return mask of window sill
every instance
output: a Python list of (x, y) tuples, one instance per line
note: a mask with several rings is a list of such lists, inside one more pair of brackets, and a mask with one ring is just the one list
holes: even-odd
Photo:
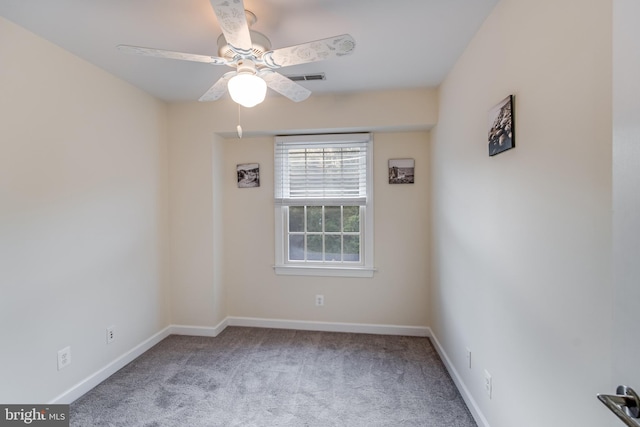
[(277, 275), (315, 276), (328, 277), (354, 277), (371, 278), (377, 270), (375, 268), (365, 267), (345, 267), (323, 266), (305, 266), (283, 265), (274, 266), (274, 270)]

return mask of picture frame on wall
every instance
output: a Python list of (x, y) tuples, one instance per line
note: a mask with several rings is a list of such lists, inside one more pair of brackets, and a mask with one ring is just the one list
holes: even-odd
[(259, 163), (247, 163), (243, 164), (237, 164), (237, 182), (238, 188), (247, 188), (260, 187), (260, 182)]
[(415, 163), (414, 159), (391, 159), (388, 161), (389, 175), (389, 184), (413, 184), (415, 177)]
[(509, 95), (492, 108), (489, 113), (488, 124), (488, 146), (489, 156), (493, 156), (515, 147), (514, 95)]

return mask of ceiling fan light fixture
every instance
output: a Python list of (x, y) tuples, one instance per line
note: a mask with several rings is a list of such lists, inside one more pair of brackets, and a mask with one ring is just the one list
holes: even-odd
[(263, 102), (266, 96), (267, 86), (266, 82), (261, 78), (254, 74), (248, 73), (240, 73), (230, 79), (228, 83), (228, 88), (231, 98), (237, 103), (247, 108), (250, 108)]
[(265, 80), (258, 76), (255, 64), (252, 60), (247, 59), (238, 61), (237, 74), (228, 81), (227, 87), (231, 97), (235, 102), (247, 108), (250, 108), (264, 101), (267, 89), (267, 84)]

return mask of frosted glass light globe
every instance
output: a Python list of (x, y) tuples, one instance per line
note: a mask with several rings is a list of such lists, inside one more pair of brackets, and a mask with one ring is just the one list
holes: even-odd
[(262, 79), (254, 74), (244, 73), (240, 73), (230, 79), (228, 83), (228, 88), (231, 98), (237, 103), (245, 107), (250, 108), (264, 101), (267, 89), (267, 83)]

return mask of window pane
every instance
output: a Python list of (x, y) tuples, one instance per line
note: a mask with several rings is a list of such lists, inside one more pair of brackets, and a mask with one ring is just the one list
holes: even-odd
[(344, 232), (359, 232), (360, 228), (359, 221), (360, 223), (360, 208), (357, 206), (346, 206), (343, 208), (344, 222)]
[(289, 235), (289, 260), (304, 260), (304, 235)]
[(355, 236), (344, 236), (344, 261), (348, 261), (359, 262), (360, 260), (360, 241), (359, 236), (353, 235)]
[(340, 206), (329, 206), (325, 208), (325, 232), (341, 232), (341, 210)]
[(307, 235), (307, 260), (320, 261), (323, 259), (323, 254), (322, 235)]
[(322, 232), (322, 206), (308, 206), (307, 209), (307, 232)]
[(325, 250), (326, 252), (325, 257), (325, 261), (341, 261), (341, 235), (326, 235), (325, 238)]
[(293, 206), (289, 208), (289, 232), (304, 232), (304, 206)]

